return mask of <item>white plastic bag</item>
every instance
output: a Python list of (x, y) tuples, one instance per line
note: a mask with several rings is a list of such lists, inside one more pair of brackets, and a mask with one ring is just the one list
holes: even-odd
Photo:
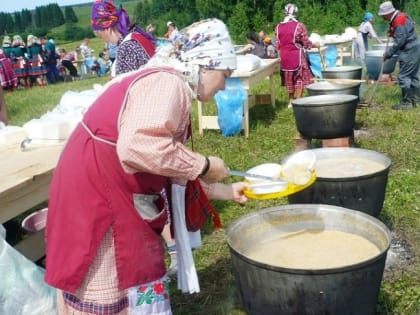
[(9, 315), (7, 314), (20, 315), (57, 315), (56, 296), (56, 290), (45, 283), (44, 278), (44, 269), (38, 266), (18, 252), (5, 241), (5, 228), (0, 224), (0, 314)]

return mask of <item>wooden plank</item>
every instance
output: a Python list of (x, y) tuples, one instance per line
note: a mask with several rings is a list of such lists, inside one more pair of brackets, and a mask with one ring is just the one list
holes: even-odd
[(48, 196), (50, 181), (64, 144), (64, 143), (50, 145), (30, 145), (27, 150), (21, 151), (19, 145), (5, 146), (0, 147), (0, 213), (0, 224), (17, 216), (35, 206), (47, 200)]
[(202, 116), (202, 128), (205, 129), (220, 129), (217, 121), (218, 117), (216, 116)]
[(49, 190), (52, 174), (52, 170), (33, 177), (32, 180), (21, 183), (17, 186), (2, 192), (0, 200), (0, 223), (5, 222), (19, 215), (35, 206), (40, 204), (48, 199)]

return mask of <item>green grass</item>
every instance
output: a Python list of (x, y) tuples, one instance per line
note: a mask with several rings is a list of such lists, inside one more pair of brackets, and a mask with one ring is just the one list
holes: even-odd
[[(394, 234), (408, 243), (412, 259), (411, 263), (393, 271), (385, 273), (380, 292), (378, 314), (389, 314), (413, 315), (420, 314), (420, 188), (420, 155), (419, 136), (420, 108), (409, 111), (394, 111), (389, 108), (398, 101), (399, 89), (395, 86), (380, 86), (376, 90), (373, 107), (357, 109), (356, 122), (358, 128), (368, 132), (368, 135), (355, 139), (358, 147), (379, 151), (390, 157), (393, 163), (389, 176), (384, 206), (379, 218), (391, 229)], [(231, 168), (245, 170), (257, 164), (267, 162), (278, 162), (293, 151), (294, 146), (295, 126), (292, 110), (286, 108), (286, 94), (276, 74), (277, 91), (276, 107), (266, 106), (255, 106), (250, 111), (250, 137), (246, 140), (242, 134), (231, 137), (223, 137), (219, 131), (205, 130), (203, 137), (198, 134), (196, 105), (193, 110), (194, 149), (206, 155), (214, 155), (222, 157)], [(194, 252), (195, 260), (199, 275), (201, 290), (200, 294), (186, 295), (176, 290), (176, 283), (171, 284), (171, 298), (174, 314), (227, 314), (234, 315), (245, 314), (241, 307), (230, 263), (230, 257), (224, 229), (214, 231), (209, 223), (203, 230), (203, 247)], [(79, 81), (51, 85), (43, 89), (36, 87), (29, 90), (6, 93), (11, 125), (20, 125), (32, 118), (38, 117), (58, 104), (63, 93), (69, 90), (80, 91), (92, 88), (94, 83), (105, 83), (107, 78), (92, 78)], [(245, 214), (267, 207), (288, 204), (286, 199), (263, 201), (250, 200), (243, 206), (228, 202), (214, 202), (215, 208), (219, 211), (225, 228), (236, 219)], [(254, 90), (268, 93), (268, 83), (264, 82)], [(214, 105), (207, 104), (207, 111), (215, 112)], [(365, 95), (372, 91), (371, 85)], [(235, 179), (230, 177), (227, 182)]]

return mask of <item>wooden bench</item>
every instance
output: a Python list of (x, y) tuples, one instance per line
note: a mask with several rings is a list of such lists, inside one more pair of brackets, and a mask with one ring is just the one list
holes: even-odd
[[(51, 178), (64, 144), (64, 142), (60, 143), (45, 145), (30, 144), (26, 150), (22, 151), (19, 144), (13, 145), (1, 145), (0, 148), (0, 214), (0, 224), (4, 223), (24, 213), (48, 200), (49, 190)], [(15, 248), (28, 258), (34, 261), (41, 259), (45, 255), (44, 230), (30, 235), (15, 246)]]

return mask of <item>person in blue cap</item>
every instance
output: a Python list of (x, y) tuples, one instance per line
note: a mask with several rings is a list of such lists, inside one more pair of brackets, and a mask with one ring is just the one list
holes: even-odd
[(365, 53), (368, 49), (368, 39), (371, 38), (376, 39), (378, 43), (383, 43), (377, 35), (373, 27), (374, 17), (371, 12), (365, 13), (363, 22), (359, 26), (357, 35), (356, 40), (356, 50), (358, 58), (363, 62), (365, 58)]

